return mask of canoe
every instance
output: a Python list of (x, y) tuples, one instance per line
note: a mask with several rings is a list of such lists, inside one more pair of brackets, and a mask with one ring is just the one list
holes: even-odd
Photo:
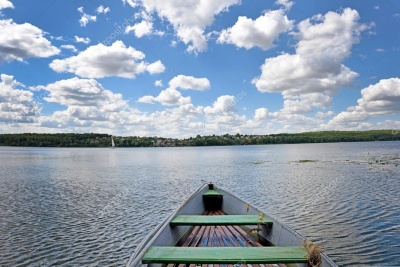
[(247, 265), (257, 267), (280, 266), (320, 266), (324, 267), (337, 266), (319, 247), (306, 239), (284, 223), (229, 192), (208, 183), (200, 188), (175, 211), (154, 229), (141, 243), (136, 249), (126, 267), (133, 267), (145, 265), (150, 267), (155, 266), (180, 267), (187, 266), (191, 267), (213, 265), (217, 267)]

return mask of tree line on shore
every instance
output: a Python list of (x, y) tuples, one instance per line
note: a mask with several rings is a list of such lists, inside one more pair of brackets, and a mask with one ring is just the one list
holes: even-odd
[[(197, 136), (184, 139), (178, 139), (158, 137), (143, 137), (135, 136), (113, 137), (117, 147), (170, 147), (193, 146), (216, 146), (239, 145), (278, 144), (309, 143), (348, 142), (377, 141), (391, 141), (400, 140), (400, 131), (386, 130), (372, 130), (368, 131), (329, 131), (294, 133), (286, 133), (263, 135), (245, 135), (241, 134), (231, 135), (232, 134), (219, 135)], [(72, 133), (40, 134), (33, 133), (26, 133), (22, 134), (0, 134), (0, 146), (17, 146), (40, 147), (110, 147), (112, 135), (95, 133), (86, 133), (82, 134)]]

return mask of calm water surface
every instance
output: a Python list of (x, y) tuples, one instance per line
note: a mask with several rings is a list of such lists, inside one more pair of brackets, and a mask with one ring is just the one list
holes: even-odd
[(127, 148), (123, 149), (79, 148), (30, 148), (0, 147), (0, 266), (124, 266), (135, 248), (151, 229), (176, 208), (201, 185), (200, 179), (212, 181), (246, 199), (268, 212), (280, 218), (306, 237), (318, 243), (341, 266), (389, 266), (400, 265), (400, 142), (368, 142), (362, 143), (307, 144), (289, 145), (181, 148)]

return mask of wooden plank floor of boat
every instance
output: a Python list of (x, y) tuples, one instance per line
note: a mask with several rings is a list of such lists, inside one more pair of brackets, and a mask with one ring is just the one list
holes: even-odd
[[(236, 225), (230, 226), (219, 225), (217, 226), (195, 226), (192, 231), (181, 246), (186, 247), (257, 247), (262, 245), (245, 232), (241, 227)], [(247, 264), (244, 262), (239, 262), (235, 265), (229, 264), (202, 264), (202, 267), (235, 267), (239, 266), (246, 267), (244, 266), (255, 267), (286, 267), (286, 264)], [(168, 264), (167, 267), (196, 267), (196, 264)], [(202, 215), (226, 215), (220, 210), (216, 211), (207, 211)]]

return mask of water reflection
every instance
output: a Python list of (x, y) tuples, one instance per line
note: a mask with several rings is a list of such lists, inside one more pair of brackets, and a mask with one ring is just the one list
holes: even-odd
[(225, 188), (240, 195), (265, 210), (281, 218), (298, 231), (323, 247), (339, 265), (347, 266), (372, 265), (400, 265), (398, 252), (400, 208), (399, 171), (399, 154), (400, 142), (373, 142), (367, 143), (322, 144), (186, 148), (73, 149), (57, 148), (0, 148), (0, 232), (1, 266), (102, 266), (123, 265), (143, 237), (168, 214), (201, 185), (201, 180), (213, 181)]

